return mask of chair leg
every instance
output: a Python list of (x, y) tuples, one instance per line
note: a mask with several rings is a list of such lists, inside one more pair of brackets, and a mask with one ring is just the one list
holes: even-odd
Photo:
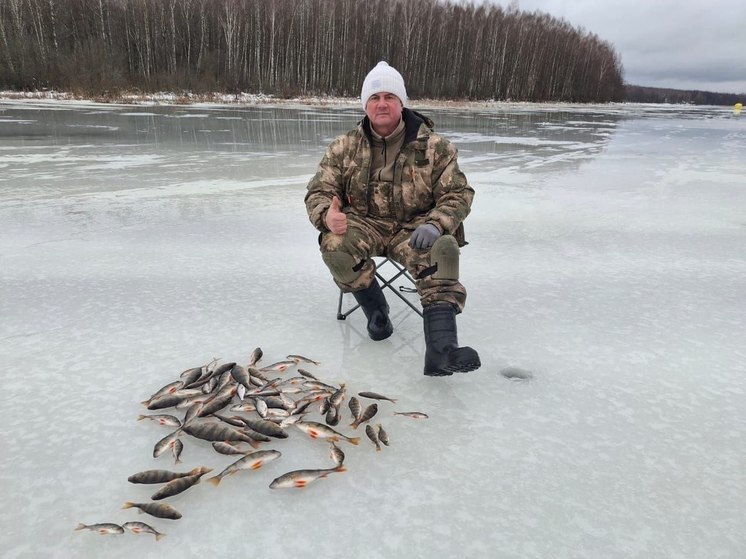
[[(375, 275), (381, 283), (381, 288), (387, 288), (403, 301), (422, 318), (423, 315), (422, 310), (401, 294), (401, 292), (416, 293), (416, 289), (404, 286), (398, 286), (398, 290), (392, 283), (401, 277), (406, 278), (413, 286), (416, 285), (415, 281), (403, 266), (387, 257), (383, 257), (382, 261), (376, 263)], [(344, 293), (340, 289), (337, 313), (337, 320), (344, 320), (351, 314), (361, 306), (358, 303), (343, 313), (342, 310)], [(385, 278), (380, 272), (381, 267), (389, 262), (397, 271), (394, 275), (389, 278)]]

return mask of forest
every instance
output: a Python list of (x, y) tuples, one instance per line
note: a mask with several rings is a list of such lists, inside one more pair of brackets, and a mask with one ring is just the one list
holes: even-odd
[(0, 5), (0, 88), (19, 91), (50, 89), (96, 95), (116, 95), (121, 92), (195, 92), (260, 93), (282, 97), (305, 96), (358, 96), (364, 75), (380, 60), (386, 60), (404, 75), (410, 97), (428, 99), (604, 102), (624, 100), (625, 91), (621, 61), (613, 46), (592, 33), (543, 13), (519, 11), (515, 2), (505, 9), (492, 3), (475, 4), (434, 0), (1, 0)]
[(681, 104), (710, 105), (720, 105), (731, 106), (738, 102), (743, 102), (746, 97), (743, 95), (695, 90), (681, 90), (675, 89), (646, 87), (630, 85), (625, 87), (625, 93), (624, 100), (630, 102)]

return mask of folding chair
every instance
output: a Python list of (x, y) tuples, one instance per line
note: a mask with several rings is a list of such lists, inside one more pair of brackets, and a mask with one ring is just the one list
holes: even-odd
[[(394, 285), (393, 282), (402, 277), (409, 281), (414, 287), (415, 281), (403, 266), (387, 257), (380, 257), (384, 259), (376, 263), (375, 275), (381, 282), (381, 288), (388, 288), (421, 317), (423, 316), (422, 311), (409, 300), (401, 294), (404, 293), (416, 293), (416, 288), (404, 285)], [(337, 314), (337, 320), (344, 320), (351, 314), (361, 306), (357, 304), (342, 313), (344, 291), (340, 290)], [(381, 273), (381, 267), (388, 263), (391, 264), (397, 271), (389, 278), (384, 277)]]

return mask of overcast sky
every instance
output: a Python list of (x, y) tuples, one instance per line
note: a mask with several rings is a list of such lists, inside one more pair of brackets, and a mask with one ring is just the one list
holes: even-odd
[[(620, 56), (624, 69), (624, 79), (627, 84), (682, 89), (690, 89), (732, 93), (746, 93), (746, 0), (518, 0), (520, 10), (530, 11), (538, 10), (566, 20), (574, 26), (585, 28), (613, 45)], [(497, 0), (504, 8), (510, 4), (509, 0)]]

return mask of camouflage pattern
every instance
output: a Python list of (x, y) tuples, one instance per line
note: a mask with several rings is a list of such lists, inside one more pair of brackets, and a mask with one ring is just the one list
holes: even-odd
[(320, 234), (320, 252), (340, 251), (352, 255), (355, 263), (355, 270), (362, 263), (358, 276), (349, 283), (333, 280), (345, 292), (354, 292), (368, 287), (375, 278), (375, 264), (371, 256), (386, 255), (403, 265), (415, 280), (415, 284), (423, 307), (438, 302), (450, 302), (459, 312), (463, 310), (466, 298), (466, 290), (458, 280), (444, 279), (437, 279), (431, 274), (421, 278), (421, 274), (431, 267), (430, 249), (420, 250), (409, 247), (410, 231), (402, 228), (396, 220), (391, 218), (361, 217), (349, 212), (347, 232), (343, 235), (337, 235), (330, 232)]
[[(390, 189), (383, 189), (370, 181), (371, 155), (369, 125), (366, 117), (352, 131), (338, 137), (329, 145), (316, 173), (308, 184), (305, 202), (310, 221), (320, 232), (321, 253), (338, 250), (351, 254), (357, 262), (365, 262), (358, 277), (349, 284), (336, 283), (346, 292), (355, 291), (369, 286), (374, 276), (374, 264), (370, 256), (385, 255), (403, 264), (416, 280), (423, 307), (436, 302), (451, 302), (460, 311), (464, 306), (466, 291), (457, 280), (437, 280), (430, 276), (418, 279), (422, 271), (430, 267), (430, 251), (412, 249), (407, 244), (414, 229), (424, 223), (433, 223), (445, 234), (454, 235), (460, 246), (466, 245), (462, 222), (469, 214), (474, 193), (458, 165), (456, 148), (446, 139), (434, 133), (432, 120), (404, 107), (403, 116), (406, 127), (404, 144), (394, 166), (394, 179)], [(332, 234), (324, 225), (324, 218), (334, 196), (338, 197), (348, 218), (348, 230), (344, 236)], [(387, 200), (374, 199), (374, 193), (388, 192)]]

